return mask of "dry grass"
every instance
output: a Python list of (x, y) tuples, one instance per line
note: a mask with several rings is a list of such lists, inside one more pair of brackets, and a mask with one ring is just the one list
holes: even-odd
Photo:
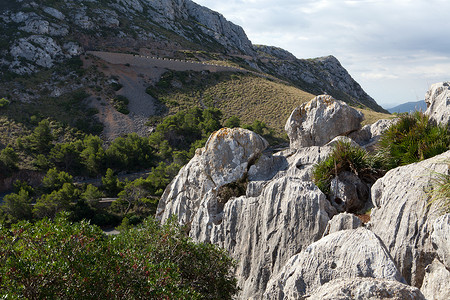
[(394, 115), (377, 112), (371, 110), (365, 109), (359, 109), (358, 107), (358, 110), (362, 112), (364, 115), (364, 121), (362, 122), (362, 126), (372, 124), (381, 119), (392, 119), (396, 117)]

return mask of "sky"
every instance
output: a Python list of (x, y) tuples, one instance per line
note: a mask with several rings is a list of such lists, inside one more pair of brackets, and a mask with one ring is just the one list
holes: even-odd
[(242, 27), (253, 44), (260, 44), (280, 47), (292, 53), (298, 58), (311, 58), (330, 55), (334, 55), (366, 92), (385, 108), (390, 108), (401, 103), (422, 100), (431, 84), (450, 80), (450, 1), (445, 0), (269, 0), (192, 0), (197, 3), (220, 13), (228, 20)]

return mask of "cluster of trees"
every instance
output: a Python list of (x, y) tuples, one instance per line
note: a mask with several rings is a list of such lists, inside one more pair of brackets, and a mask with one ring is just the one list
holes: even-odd
[[(0, 207), (0, 219), (9, 224), (22, 220), (35, 221), (46, 217), (53, 218), (62, 211), (68, 211), (72, 222), (85, 219), (102, 226), (119, 224), (123, 219), (126, 224), (136, 224), (155, 212), (157, 204), (165, 188), (183, 165), (193, 157), (197, 148), (203, 147), (210, 133), (221, 128), (222, 112), (214, 108), (205, 109), (193, 108), (187, 111), (182, 111), (161, 120), (150, 137), (141, 137), (134, 133), (116, 139), (107, 146), (99, 136), (87, 135), (64, 142), (58, 142), (59, 138), (49, 120), (45, 119), (39, 122), (30, 134), (16, 141), (15, 145), (4, 148), (0, 153), (0, 167), (6, 176), (18, 168), (18, 155), (28, 155), (36, 169), (46, 173), (41, 186), (34, 188), (23, 182), (16, 182), (13, 193), (5, 196)], [(262, 134), (270, 129), (257, 119), (253, 124), (245, 126)], [(118, 174), (141, 172), (146, 175), (132, 181), (119, 179)], [(223, 123), (228, 127), (236, 127), (240, 125), (240, 119), (233, 117)], [(104, 207), (99, 201), (106, 197), (117, 199), (108, 207)], [(87, 178), (97, 178), (95, 185), (91, 184)], [(73, 177), (86, 179), (76, 181)]]
[(34, 223), (22, 222), (15, 224), (9, 229), (0, 226), (0, 298), (51, 299), (230, 299), (238, 290), (233, 274), (234, 262), (224, 251), (210, 244), (194, 243), (185, 234), (182, 229), (173, 222), (162, 226), (151, 217), (145, 220), (139, 228), (126, 230), (113, 237), (106, 236), (99, 227), (90, 225), (86, 222), (70, 223), (66, 214), (62, 214), (53, 221), (46, 219)]

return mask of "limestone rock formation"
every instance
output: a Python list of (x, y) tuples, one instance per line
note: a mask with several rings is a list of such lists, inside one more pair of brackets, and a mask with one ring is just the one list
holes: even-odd
[(425, 100), (427, 104), (427, 109), (425, 113), (429, 116), (431, 121), (432, 120), (438, 123), (445, 124), (445, 125), (449, 124), (450, 118), (450, 82), (440, 82), (432, 85), (428, 92), (426, 93)]
[(432, 262), (437, 253), (433, 248), (431, 239), (432, 225), (440, 213), (435, 204), (428, 206), (427, 201), (430, 197), (427, 193), (431, 187), (433, 172), (448, 173), (448, 165), (444, 161), (450, 159), (450, 150), (442, 154), (421, 162), (393, 169), (375, 183), (372, 188), (372, 200), (374, 207), (371, 213), (371, 229), (385, 244), (406, 281), (413, 286), (420, 287), (425, 273), (425, 267)]
[(317, 146), (323, 146), (334, 138), (339, 135), (346, 135), (352, 132), (360, 129), (363, 116), (360, 112), (349, 106), (343, 102), (335, 99), (328, 95), (322, 95), (316, 97), (309, 102), (298, 107), (292, 112), (286, 123), (285, 128), (290, 140), (290, 148), (297, 149), (302, 147)]
[(341, 231), (328, 235), (309, 246), (300, 253), (292, 257), (285, 265), (277, 275), (271, 278), (264, 293), (264, 299), (299, 299), (312, 293), (326, 283), (335, 279), (361, 277), (369, 277), (386, 279), (402, 282), (403, 278), (397, 269), (388, 252), (375, 234), (364, 228)]
[(271, 275), (279, 271), (286, 261), (293, 255), (299, 252), (315, 241), (321, 238), (329, 218), (326, 207), (329, 203), (322, 192), (312, 182), (305, 182), (297, 178), (286, 176), (276, 180), (272, 180), (259, 196), (255, 197), (244, 196), (231, 199), (225, 204), (218, 220), (217, 202), (211, 194), (204, 198), (191, 226), (191, 237), (198, 241), (213, 243), (222, 247), (239, 263), (236, 272), (239, 286), (243, 289), (239, 295), (241, 299), (260, 298)]
[(352, 278), (348, 279), (337, 279), (327, 283), (322, 286), (306, 299), (311, 300), (319, 299), (322, 300), (385, 300), (389, 299), (394, 300), (425, 300), (424, 296), (419, 289), (401, 283), (396, 281), (382, 279), (366, 278)]
[(427, 300), (441, 300), (450, 299), (450, 289), (449, 285), (450, 281), (450, 272), (442, 263), (435, 259), (432, 263), (426, 267), (425, 271), (425, 275), (421, 289), (422, 293), (423, 293)]
[(223, 185), (234, 182), (244, 177), (247, 173), (251, 165), (254, 164), (268, 144), (265, 140), (255, 133), (245, 129), (237, 128), (231, 129), (223, 128), (210, 136), (204, 148), (198, 149), (195, 156), (187, 165), (182, 168), (177, 176), (166, 189), (159, 203), (157, 211), (157, 217), (165, 221), (173, 214), (177, 215), (178, 219), (181, 223), (188, 224), (190, 223), (198, 208), (204, 195), (211, 190), (217, 191)]
[(362, 226), (362, 223), (360, 219), (353, 214), (344, 212), (336, 215), (329, 221), (325, 230), (324, 235), (325, 236), (332, 233), (344, 230), (355, 229)]
[(370, 190), (369, 186), (365, 183), (356, 175), (352, 172), (345, 171), (340, 173), (331, 181), (330, 192), (330, 199), (333, 205), (337, 210), (341, 212), (345, 211), (355, 213), (359, 212), (366, 207), (366, 206), (370, 201)]
[(444, 264), (446, 268), (450, 270), (450, 234), (449, 236), (450, 230), (450, 214), (448, 213), (442, 216), (441, 216), (434, 222), (433, 227), (433, 232), (431, 236), (432, 241), (433, 245), (437, 252), (439, 260)]
[(383, 119), (379, 120), (373, 124), (369, 125), (366, 125), (358, 131), (350, 134), (349, 137), (353, 140), (358, 144), (367, 150), (371, 150), (373, 147), (379, 140), (384, 132), (399, 119)]

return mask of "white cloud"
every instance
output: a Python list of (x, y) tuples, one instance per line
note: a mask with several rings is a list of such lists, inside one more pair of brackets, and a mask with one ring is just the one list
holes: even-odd
[[(419, 94), (424, 94), (431, 80), (450, 80), (448, 72), (450, 64), (450, 39), (446, 36), (450, 29), (448, 14), (450, 7), (450, 1), (442, 0), (283, 0), (276, 1), (262, 0), (233, 0), (227, 1), (193, 0), (221, 13), (229, 20), (243, 27), (252, 42), (256, 44), (274, 45), (286, 49), (300, 58), (317, 57), (331, 54), (337, 57), (350, 73), (372, 97), (380, 103), (396, 101), (416, 101), (411, 98), (411, 90), (420, 90)], [(403, 89), (405, 94), (401, 97)]]

